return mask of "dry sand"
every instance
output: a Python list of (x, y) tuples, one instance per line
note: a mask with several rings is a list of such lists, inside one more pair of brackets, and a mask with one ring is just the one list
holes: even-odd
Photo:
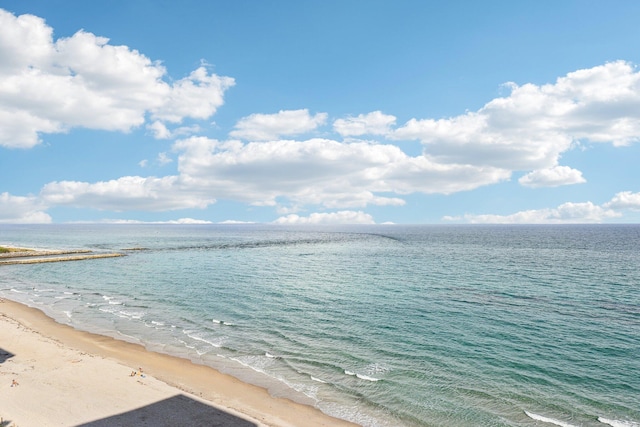
[(0, 418), (0, 427), (91, 426), (235, 426), (239, 427), (262, 426), (355, 426), (350, 423), (327, 416), (315, 408), (270, 396), (266, 390), (247, 384), (213, 369), (182, 359), (148, 351), (141, 346), (94, 334), (78, 331), (68, 326), (57, 323), (40, 311), (5, 299), (0, 301)]

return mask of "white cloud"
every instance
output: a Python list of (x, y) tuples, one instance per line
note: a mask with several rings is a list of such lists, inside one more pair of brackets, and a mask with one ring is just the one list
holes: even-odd
[(307, 109), (301, 109), (299, 110), (282, 110), (275, 114), (253, 114), (239, 120), (236, 125), (234, 131), (230, 132), (230, 136), (247, 140), (260, 141), (274, 140), (282, 136), (290, 136), (297, 135), (312, 131), (326, 122), (327, 117), (327, 113), (319, 113), (311, 117)]
[(187, 77), (177, 81), (172, 85), (169, 95), (160, 106), (151, 110), (154, 118), (175, 123), (181, 122), (183, 118), (206, 119), (212, 116), (223, 103), (223, 93), (234, 84), (234, 79), (227, 77), (220, 77), (214, 74), (208, 74), (206, 67), (199, 67)]
[(599, 223), (610, 218), (621, 217), (620, 213), (606, 207), (596, 205), (591, 202), (577, 203), (567, 202), (553, 209), (526, 210), (509, 215), (495, 215), (491, 214), (483, 215), (465, 215), (461, 217), (446, 216), (442, 219), (449, 221), (462, 221), (475, 224), (558, 224), (585, 223)]
[(173, 162), (173, 158), (172, 160), (166, 153), (163, 152), (158, 154), (157, 160), (160, 165), (165, 165), (169, 163)]
[(375, 222), (372, 216), (361, 211), (338, 211), (340, 212), (324, 213), (313, 213), (307, 217), (303, 217), (293, 214), (278, 218), (274, 223), (279, 224), (363, 224), (374, 224)]
[(181, 219), (167, 221), (164, 223), (171, 224), (194, 224), (198, 225), (205, 224), (212, 224), (212, 222), (207, 220), (202, 220), (190, 218), (179, 218)]
[(604, 205), (607, 209), (608, 208), (620, 210), (630, 209), (631, 210), (640, 210), (640, 192), (636, 193), (632, 193), (631, 191), (618, 192), (609, 202)]
[(188, 224), (194, 224), (198, 225), (205, 224), (212, 224), (212, 221), (194, 219), (192, 218), (181, 218), (176, 220), (158, 221), (142, 221), (138, 220), (118, 219), (106, 219), (99, 221), (99, 223), (106, 224)]
[(172, 130), (167, 127), (166, 124), (157, 120), (145, 127), (149, 130), (155, 139), (172, 139), (172, 138), (188, 136), (195, 134), (201, 131), (200, 126), (196, 125), (178, 127)]
[(227, 220), (219, 222), (219, 224), (227, 224), (231, 225), (238, 224), (255, 224), (255, 222), (249, 221), (231, 220)]
[[(127, 132), (143, 124), (148, 113), (154, 120), (177, 123), (186, 118), (203, 119), (210, 117), (223, 102), (223, 93), (235, 83), (231, 78), (209, 74), (203, 66), (197, 69), (188, 76), (169, 84), (163, 80), (167, 70), (158, 62), (154, 62), (139, 52), (128, 47), (110, 45), (107, 39), (81, 30), (70, 37), (53, 40), (53, 30), (43, 19), (29, 15), (16, 16), (0, 8), (0, 114), (0, 146), (16, 148), (28, 148), (40, 143), (39, 134), (64, 132), (74, 127)], [(162, 129), (156, 124), (153, 131), (162, 135)]]
[(375, 111), (367, 114), (361, 114), (356, 117), (349, 117), (345, 119), (341, 119), (335, 120), (333, 124), (334, 130), (343, 136), (377, 135), (385, 135), (391, 132), (391, 126), (395, 125), (396, 117), (391, 115), (386, 115), (379, 111)]
[(640, 140), (640, 123), (637, 119), (637, 112), (640, 108), (640, 75), (630, 63), (618, 61), (570, 73), (551, 84), (539, 86), (532, 84), (523, 85), (509, 84), (512, 93), (507, 97), (494, 99), (477, 111), (446, 119), (412, 119), (394, 132), (393, 139), (420, 139), (425, 145), (425, 154), (438, 163), (452, 163), (490, 166), (512, 170), (534, 170), (551, 168), (557, 165), (560, 154), (571, 148), (576, 141), (610, 142), (616, 145), (625, 145)]
[(167, 139), (171, 138), (172, 134), (165, 124), (157, 120), (152, 123), (147, 125), (146, 128), (151, 131), (155, 139)]
[(312, 139), (304, 141), (283, 140), (260, 143), (244, 143), (237, 141), (222, 142), (202, 137), (193, 137), (174, 143), (174, 149), (180, 153), (178, 169), (183, 180), (217, 198), (237, 200), (264, 206), (277, 206), (284, 197), (295, 206), (318, 205), (328, 208), (355, 208), (370, 205), (404, 205), (404, 200), (396, 196), (415, 192), (448, 194), (458, 191), (466, 190), (508, 179), (510, 175), (508, 171), (487, 167), (479, 168), (463, 165), (438, 165), (421, 156), (409, 157), (396, 146), (362, 142), (346, 143), (325, 139)]
[(42, 201), (35, 197), (31, 197), (14, 196), (6, 192), (0, 194), (0, 223), (51, 223), (52, 219), (45, 211), (47, 207)]
[(179, 177), (169, 176), (161, 178), (149, 177), (128, 176), (113, 180), (94, 183), (71, 181), (53, 182), (45, 185), (39, 195), (48, 205), (81, 207), (115, 211), (145, 210), (150, 211), (161, 211), (191, 208), (204, 208), (215, 202), (215, 198), (204, 196), (191, 190)]
[(565, 166), (556, 166), (548, 169), (534, 171), (520, 178), (518, 181), (521, 185), (533, 188), (548, 187), (553, 187), (584, 183), (587, 181), (583, 178), (581, 171)]
[(235, 200), (255, 205), (270, 206), (290, 205), (295, 206), (315, 205), (330, 209), (361, 208), (369, 205), (400, 206), (405, 203), (399, 195), (415, 192), (444, 193), (494, 182), (507, 176), (503, 172), (489, 169), (476, 169), (464, 166), (445, 167), (433, 164), (421, 157), (414, 158), (406, 155), (398, 147), (360, 142), (348, 144), (330, 140), (316, 139), (305, 141), (280, 141), (244, 144), (237, 141), (221, 142), (202, 137), (194, 137), (174, 143), (174, 150), (179, 153), (178, 162), (179, 175), (159, 178), (130, 176), (108, 181), (94, 183), (74, 181), (51, 182), (43, 187), (39, 196), (49, 205), (83, 207), (116, 211), (145, 210), (156, 211), (206, 207), (219, 199)]

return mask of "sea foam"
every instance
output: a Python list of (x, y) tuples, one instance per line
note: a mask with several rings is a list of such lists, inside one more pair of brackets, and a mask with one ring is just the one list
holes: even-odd
[(563, 427), (578, 427), (578, 426), (571, 424), (558, 420), (552, 418), (546, 417), (533, 413), (526, 411), (524, 411), (526, 415), (535, 420), (544, 422), (557, 425)]
[(634, 422), (635, 421), (619, 420), (615, 420), (609, 419), (602, 417), (598, 417), (598, 421), (604, 424), (607, 424), (613, 427), (640, 427), (640, 423)]

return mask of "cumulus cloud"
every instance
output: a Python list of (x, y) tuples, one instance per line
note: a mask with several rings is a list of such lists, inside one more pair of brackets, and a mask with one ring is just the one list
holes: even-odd
[(556, 208), (551, 208), (535, 210), (527, 210), (508, 215), (495, 215), (491, 214), (483, 215), (465, 215), (461, 217), (446, 216), (442, 219), (449, 221), (462, 221), (474, 224), (560, 224), (583, 223), (599, 223), (610, 218), (620, 217), (622, 214), (606, 207), (596, 205), (591, 202), (575, 203), (568, 202), (561, 205)]
[(379, 111), (375, 111), (367, 114), (361, 114), (356, 117), (350, 117), (343, 119), (334, 120), (333, 126), (334, 130), (343, 136), (379, 135), (385, 135), (391, 132), (391, 126), (395, 125), (396, 117), (391, 115), (386, 115)]
[(282, 110), (275, 114), (253, 114), (239, 120), (230, 134), (233, 138), (238, 138), (255, 141), (264, 141), (277, 139), (283, 136), (291, 136), (301, 134), (315, 130), (318, 126), (323, 125), (327, 119), (327, 113), (319, 113), (312, 116), (307, 109), (302, 109), (298, 110)]
[[(219, 199), (233, 200), (259, 206), (273, 206), (282, 212), (295, 212), (305, 206), (317, 206), (327, 209), (351, 209), (369, 206), (401, 206), (406, 203), (401, 196), (415, 192), (446, 194), (497, 182), (508, 178), (510, 172), (489, 168), (477, 168), (461, 165), (438, 165), (421, 156), (415, 157), (408, 156), (397, 147), (364, 142), (346, 143), (324, 139), (314, 139), (303, 141), (283, 140), (259, 143), (243, 143), (239, 141), (219, 141), (203, 137), (191, 137), (174, 143), (173, 150), (178, 156), (178, 175), (159, 178), (132, 176), (101, 182), (62, 181), (46, 184), (39, 194), (46, 205), (83, 207), (122, 212), (133, 210), (159, 211), (206, 207)], [(166, 154), (161, 153), (158, 162), (171, 160)], [(148, 162), (142, 161), (139, 166), (146, 166)]]
[(153, 134), (154, 138), (159, 139), (168, 139), (172, 137), (172, 134), (165, 124), (157, 120), (152, 123), (147, 125), (146, 128)]
[(173, 129), (169, 129), (166, 124), (158, 120), (157, 120), (147, 125), (146, 128), (152, 134), (155, 139), (172, 139), (178, 137), (182, 137), (191, 135), (196, 134), (202, 130), (199, 125), (183, 126), (177, 127)]
[(374, 224), (375, 222), (372, 216), (361, 211), (337, 211), (339, 212), (325, 213), (313, 213), (307, 217), (303, 217), (293, 214), (278, 218), (274, 223), (279, 224), (363, 224)]
[(209, 74), (205, 67), (201, 66), (188, 76), (173, 83), (168, 95), (159, 106), (151, 109), (152, 117), (179, 124), (184, 118), (206, 119), (212, 116), (223, 103), (223, 94), (230, 87), (234, 85), (234, 79), (227, 77), (221, 77), (214, 74)]
[[(235, 83), (232, 78), (210, 74), (205, 67), (200, 67), (186, 77), (170, 83), (165, 82), (166, 70), (159, 62), (154, 62), (139, 52), (126, 46), (111, 46), (108, 39), (82, 30), (67, 38), (53, 39), (53, 30), (41, 18), (30, 15), (16, 16), (0, 8), (0, 114), (0, 145), (15, 148), (28, 148), (40, 143), (39, 134), (64, 132), (74, 127), (127, 132), (143, 124), (147, 115), (159, 123), (167, 122), (178, 123), (186, 118), (205, 119), (213, 115), (223, 103), (223, 93)], [(151, 129), (162, 137), (163, 130), (158, 123)]]
[(52, 223), (52, 218), (44, 211), (48, 208), (41, 200), (36, 197), (31, 196), (27, 197), (18, 196), (14, 196), (6, 192), (0, 193), (0, 223)]
[(279, 199), (285, 198), (296, 205), (320, 205), (326, 208), (353, 208), (371, 205), (404, 205), (404, 200), (397, 196), (415, 192), (447, 194), (509, 179), (510, 172), (488, 167), (478, 168), (466, 165), (439, 165), (422, 156), (411, 157), (395, 146), (361, 142), (347, 143), (317, 138), (304, 141), (285, 140), (245, 143), (238, 141), (223, 142), (203, 137), (193, 137), (174, 143), (174, 149), (180, 153), (178, 169), (185, 180), (222, 198), (244, 201), (257, 205), (276, 206)]
[(548, 187), (553, 187), (576, 184), (585, 183), (586, 181), (583, 177), (581, 172), (566, 166), (557, 166), (552, 168), (534, 171), (520, 178), (518, 181), (521, 185), (533, 188)]
[(163, 153), (159, 153), (157, 157), (157, 162), (161, 165), (165, 165), (174, 161), (170, 158), (166, 153), (162, 152)]
[(558, 79), (554, 84), (541, 85), (527, 84), (520, 86), (512, 83), (507, 86), (512, 90), (509, 96), (492, 100), (478, 111), (446, 119), (412, 119), (393, 133), (392, 137), (396, 139), (419, 139), (425, 144), (425, 154), (439, 163), (452, 163), (480, 165), (516, 170), (539, 170), (552, 168), (557, 165), (560, 154), (569, 149), (578, 141), (609, 142), (615, 145), (627, 145), (640, 139), (640, 123), (637, 119), (637, 112), (640, 108), (640, 75), (629, 62), (617, 61), (588, 69), (578, 70)]
[(176, 176), (169, 176), (160, 178), (150, 177), (127, 176), (114, 180), (92, 183), (73, 181), (63, 181), (46, 184), (40, 192), (41, 199), (49, 205), (81, 207), (120, 212), (133, 210), (162, 211), (192, 208), (204, 208), (215, 202), (215, 198), (207, 196), (191, 190), (189, 185)]
[(630, 191), (618, 192), (609, 202), (604, 205), (607, 208), (621, 210), (629, 209), (630, 210), (640, 210), (640, 193), (634, 193)]

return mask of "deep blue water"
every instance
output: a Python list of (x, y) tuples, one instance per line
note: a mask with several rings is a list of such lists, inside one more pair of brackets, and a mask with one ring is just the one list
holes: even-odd
[(0, 245), (125, 251), (127, 257), (47, 264), (0, 266), (0, 295), (41, 309), (58, 321), (83, 329), (146, 345), (150, 349), (191, 359), (268, 388), (271, 393), (316, 406), (330, 414), (370, 426), (640, 426), (640, 225), (520, 226), (354, 226), (313, 228), (248, 225), (0, 225)]

